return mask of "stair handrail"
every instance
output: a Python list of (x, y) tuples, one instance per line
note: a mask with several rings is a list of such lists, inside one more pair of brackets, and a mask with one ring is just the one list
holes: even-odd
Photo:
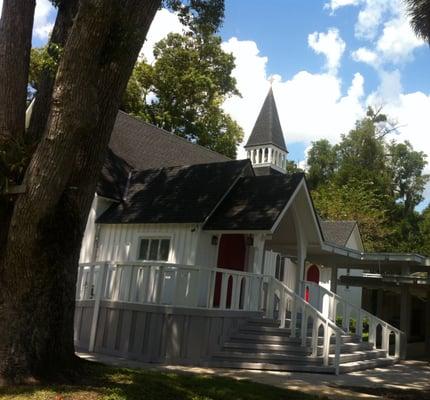
[(292, 300), (291, 309), (291, 321), (290, 325), (291, 331), (291, 336), (295, 337), (296, 333), (297, 315), (301, 310), (302, 314), (300, 329), (302, 344), (304, 347), (308, 338), (307, 334), (308, 326), (308, 318), (312, 316), (312, 331), (311, 342), (312, 356), (317, 356), (319, 331), (322, 324), (324, 330), (323, 343), (323, 365), (329, 366), (330, 345), (332, 335), (335, 335), (335, 346), (334, 361), (335, 373), (339, 375), (341, 342), (343, 333), (344, 334), (343, 330), (339, 327), (327, 317), (291, 289), (284, 283), (272, 276), (271, 278), (272, 290), (273, 294), (279, 289), (280, 299), (280, 307), (279, 311), (280, 321), (280, 328), (284, 328), (286, 317), (288, 296)]
[(356, 329), (355, 334), (362, 340), (362, 332), (364, 318), (368, 320), (369, 328), (369, 343), (373, 343), (373, 347), (376, 348), (377, 325), (380, 325), (382, 329), (382, 339), (381, 348), (387, 351), (389, 355), (389, 339), (391, 332), (395, 334), (395, 357), (401, 359), (405, 359), (406, 347), (406, 336), (404, 332), (378, 317), (371, 313), (353, 304), (339, 295), (320, 285), (310, 281), (301, 281), (302, 296), (306, 294), (306, 286), (314, 288), (318, 295), (318, 304), (317, 308), (323, 306), (323, 299), (326, 294), (330, 299), (328, 318), (336, 324), (336, 316), (337, 304), (341, 303), (343, 312), (342, 319), (342, 328), (347, 333), (351, 333), (349, 323), (351, 315), (351, 311), (354, 310), (357, 316), (356, 323)]

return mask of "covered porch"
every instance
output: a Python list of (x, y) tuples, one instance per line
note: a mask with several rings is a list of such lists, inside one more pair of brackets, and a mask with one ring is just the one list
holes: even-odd
[[(336, 292), (339, 284), (352, 287), (359, 287), (363, 289), (363, 295), (362, 308), (397, 327), (405, 333), (408, 343), (408, 356), (413, 357), (417, 355), (430, 354), (430, 260), (420, 255), (414, 254), (386, 253), (366, 253), (338, 247), (326, 243), (319, 248), (311, 248), (308, 253), (308, 259), (330, 267), (332, 275), (331, 284), (331, 291)], [(346, 267), (350, 270), (359, 270), (364, 271), (361, 277), (347, 274), (338, 277), (337, 270)]]

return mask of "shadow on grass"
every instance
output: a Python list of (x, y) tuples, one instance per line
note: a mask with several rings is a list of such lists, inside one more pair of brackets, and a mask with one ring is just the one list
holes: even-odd
[(310, 395), (256, 383), (246, 380), (238, 380), (207, 375), (153, 371), (134, 369), (117, 368), (95, 363), (86, 362), (82, 367), (81, 374), (70, 382), (66, 380), (53, 383), (47, 382), (32, 386), (24, 386), (0, 388), (0, 398), (6, 400), (94, 400), (102, 399), (115, 400), (140, 400), (144, 399), (153, 400), (281, 400), (310, 400), (319, 398)]
[[(388, 400), (430, 400), (430, 391), (423, 390), (409, 389), (398, 389), (382, 388), (374, 387), (376, 388), (364, 387), (356, 387), (346, 386), (343, 388), (362, 394), (367, 394), (381, 397)], [(338, 387), (342, 388), (342, 386), (335, 386)]]

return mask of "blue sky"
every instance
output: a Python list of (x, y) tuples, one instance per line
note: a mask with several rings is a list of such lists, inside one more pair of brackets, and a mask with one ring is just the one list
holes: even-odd
[[(226, 0), (225, 22), (220, 32), (225, 50), (233, 53), (236, 59), (236, 67), (233, 72), (242, 96), (228, 99), (223, 106), (244, 129), (246, 142), (268, 89), (270, 77), (275, 79), (273, 86), (290, 158), (305, 165), (306, 151), (312, 141), (325, 138), (336, 144), (340, 139), (340, 135), (353, 127), (355, 120), (363, 116), (367, 105), (384, 106), (384, 111), (401, 126), (395, 140), (409, 140), (415, 148), (430, 154), (430, 80), (427, 75), (430, 64), (430, 48), (414, 35), (409, 25), (402, 0)], [(159, 10), (153, 23), (141, 53), (151, 62), (153, 44), (171, 32), (180, 32), (183, 28), (175, 15), (165, 10)], [(46, 42), (55, 17), (55, 11), (48, 0), (37, 0), (33, 44), (38, 47)], [(426, 191), (426, 200), (422, 206), (430, 201), (430, 186)], [(239, 147), (239, 157), (244, 157), (243, 148)]]

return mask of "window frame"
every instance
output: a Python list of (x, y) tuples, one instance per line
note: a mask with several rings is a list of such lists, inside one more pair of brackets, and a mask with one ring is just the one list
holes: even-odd
[[(171, 251), (172, 236), (139, 236), (137, 243), (136, 260), (138, 261), (151, 262), (168, 263)], [(165, 260), (158, 259), (158, 260), (149, 259), (151, 248), (151, 244), (153, 240), (158, 240), (159, 242), (157, 250), (157, 258), (161, 257), (160, 256), (161, 246), (161, 242), (164, 240), (168, 240), (169, 244), (167, 256), (167, 259)], [(146, 252), (147, 258), (140, 258), (141, 244), (143, 240), (148, 240), (148, 246)]]

